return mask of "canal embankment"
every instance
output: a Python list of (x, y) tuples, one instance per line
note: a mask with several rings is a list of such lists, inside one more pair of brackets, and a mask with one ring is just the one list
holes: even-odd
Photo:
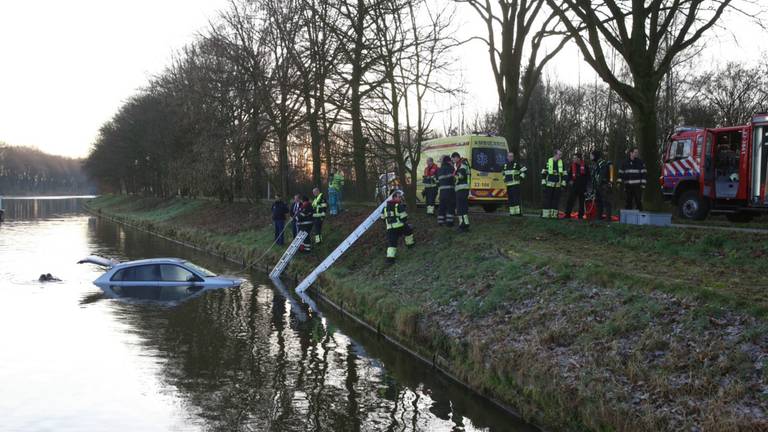
[[(418, 245), (413, 249), (400, 248), (397, 265), (387, 266), (384, 260), (386, 245), (383, 227), (375, 226), (320, 278), (318, 288), (333, 302), (458, 377), (479, 392), (515, 408), (524, 418), (554, 430), (765, 430), (768, 426), (768, 392), (763, 365), (768, 355), (768, 278), (768, 235), (550, 221), (533, 218), (511, 219), (474, 217), (469, 235), (437, 227), (433, 221), (411, 210)], [(197, 200), (143, 198), (132, 196), (103, 196), (88, 203), (92, 211), (248, 265), (263, 255), (274, 239), (268, 205)], [(297, 256), (287, 270), (289, 278), (307, 275), (372, 209), (360, 207), (326, 220), (323, 245), (310, 254)], [(278, 259), (283, 249), (274, 247), (255, 266), (266, 269)]]

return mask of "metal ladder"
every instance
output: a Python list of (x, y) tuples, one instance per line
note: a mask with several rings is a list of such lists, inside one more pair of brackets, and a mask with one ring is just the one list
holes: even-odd
[(382, 210), (386, 205), (388, 198), (377, 207), (348, 237), (322, 262), (296, 287), (296, 293), (303, 293), (319, 276), (323, 272), (331, 266), (347, 249), (371, 227), (380, 217)]
[(285, 268), (298, 250), (303, 241), (307, 236), (307, 232), (303, 231), (298, 231), (297, 235), (283, 254), (278, 262), (269, 274), (270, 278), (279, 278)]

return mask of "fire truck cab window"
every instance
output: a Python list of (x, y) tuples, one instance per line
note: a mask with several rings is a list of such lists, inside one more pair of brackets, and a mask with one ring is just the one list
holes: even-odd
[(692, 147), (692, 141), (689, 139), (684, 139), (680, 140), (672, 141), (669, 152), (668, 156), (668, 160), (676, 160), (683, 159), (692, 155), (691, 153)]
[(735, 198), (738, 189), (739, 177), (739, 162), (741, 138), (742, 133), (739, 129), (738, 131), (723, 132), (716, 135), (716, 159), (715, 163), (716, 175), (716, 193), (718, 197), (727, 198)]

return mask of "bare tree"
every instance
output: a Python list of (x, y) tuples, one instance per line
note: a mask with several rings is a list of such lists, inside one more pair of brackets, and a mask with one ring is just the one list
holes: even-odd
[[(717, 23), (726, 9), (731, 6), (732, 0), (638, 0), (625, 1), (607, 0), (547, 0), (578, 46), (585, 59), (597, 73), (632, 109), (636, 142), (648, 163), (648, 178), (653, 179), (659, 177), (660, 169), (656, 162), (659, 158), (659, 144), (657, 140), (657, 118), (656, 113), (658, 92), (662, 81), (671, 68), (675, 59), (692, 46), (710, 29)], [(614, 49), (630, 73), (625, 79), (613, 68), (606, 53)], [(657, 206), (661, 199), (658, 183), (650, 181), (646, 193), (646, 201)]]
[[(568, 38), (564, 36), (551, 51), (539, 58), (543, 42), (548, 35), (556, 34), (555, 29), (557, 22), (556, 14), (546, 8), (546, 0), (498, 0), (498, 5), (494, 6), (490, 0), (454, 0), (460, 3), (466, 3), (472, 6), (485, 23), (487, 34), (487, 38), (481, 38), (488, 46), (489, 57), (496, 84), (500, 107), (503, 115), (504, 135), (512, 152), (519, 155), (520, 149), (521, 125), (526, 113), (535, 87), (539, 80), (544, 67), (565, 45)], [(496, 35), (501, 33), (501, 40), (497, 41)]]

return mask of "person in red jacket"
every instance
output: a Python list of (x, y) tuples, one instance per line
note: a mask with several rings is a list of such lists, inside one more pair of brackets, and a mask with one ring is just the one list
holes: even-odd
[(423, 178), (424, 190), (424, 195), (426, 202), (426, 215), (435, 215), (435, 202), (437, 197), (438, 187), (437, 181), (439, 168), (434, 162), (433, 158), (429, 157), (427, 160), (427, 164), (424, 170)]
[(569, 192), (566, 205), (564, 218), (570, 219), (574, 203), (578, 198), (578, 220), (583, 220), (585, 209), (585, 195), (588, 183), (591, 177), (590, 170), (583, 157), (581, 152), (575, 154), (572, 162), (569, 167), (568, 176)]

